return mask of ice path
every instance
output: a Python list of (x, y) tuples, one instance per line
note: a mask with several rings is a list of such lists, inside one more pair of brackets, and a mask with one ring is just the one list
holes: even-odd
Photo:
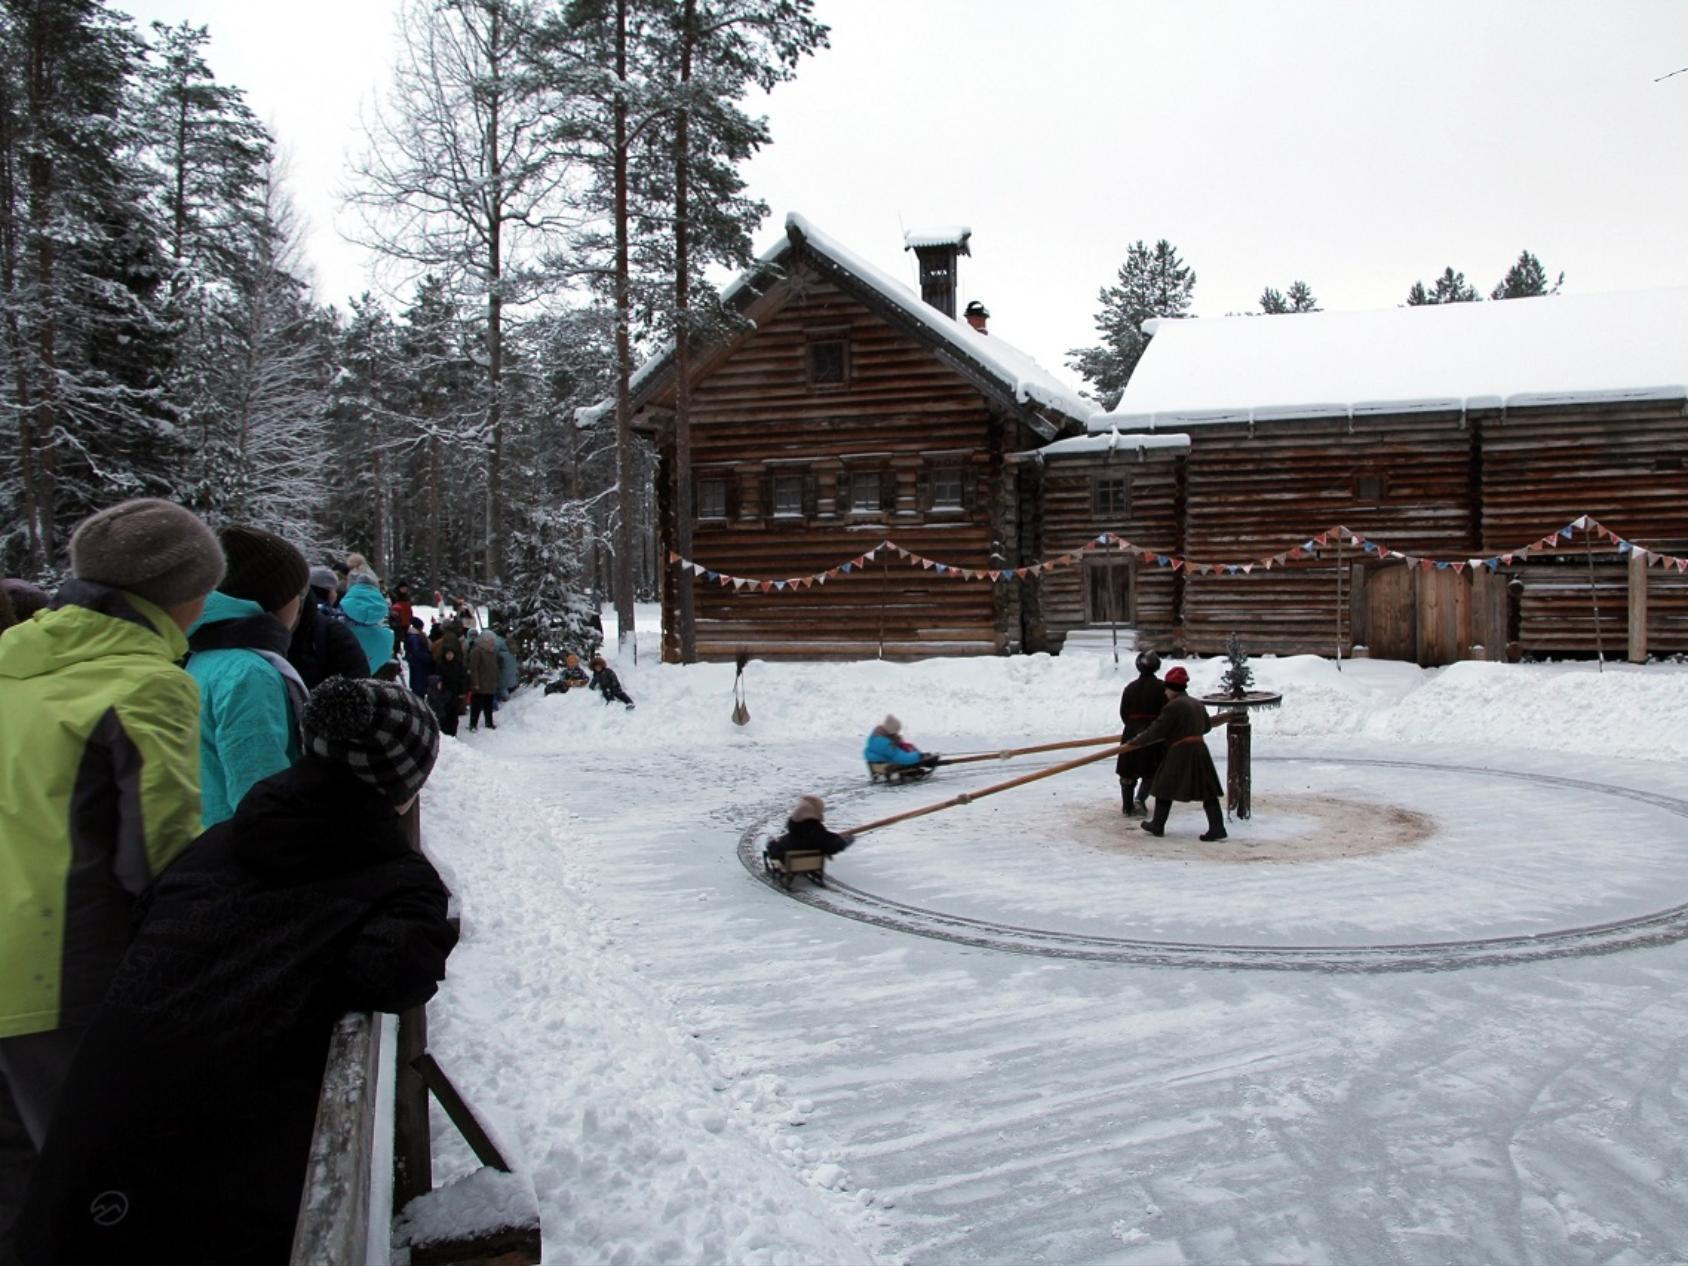
[[(1613, 921), (1507, 936), (1360, 945), (1268, 945), (1208, 944), (1075, 933), (1013, 923), (986, 921), (907, 903), (862, 890), (837, 878), (837, 868), (822, 888), (801, 881), (789, 891), (792, 898), (842, 916), (922, 936), (1012, 953), (1150, 965), (1337, 971), (1444, 970), (1619, 951), (1688, 938), (1688, 902)], [(1489, 768), (1476, 776), (1537, 790), (1544, 788), (1639, 802), (1679, 818), (1688, 818), (1688, 800), (1623, 786), (1542, 773)], [(1414, 774), (1450, 773), (1471, 777), (1469, 766), (1394, 759), (1355, 759), (1346, 755), (1262, 756), (1260, 764), (1292, 762), (1402, 771)], [(777, 805), (741, 834), (738, 853), (744, 867), (772, 887), (761, 858), (763, 840), (781, 827), (785, 808)], [(990, 766), (948, 770), (945, 778), (922, 788), (931, 800), (1003, 776)], [(828, 795), (829, 804), (838, 805), (863, 802), (859, 781)], [(1555, 842), (1538, 838), (1517, 842), (1538, 850)], [(1112, 857), (1115, 868), (1129, 868), (1131, 857)], [(1295, 882), (1318, 883), (1320, 878), (1304, 872)], [(1677, 895), (1688, 896), (1688, 875), (1684, 875)]]
[[(1331, 973), (1188, 970), (1006, 954), (832, 916), (751, 880), (736, 857), (750, 812), (774, 790), (833, 785), (839, 777), (836, 741), (717, 750), (704, 762), (661, 749), (623, 752), (591, 766), (592, 796), (571, 796), (575, 752), (546, 754), (502, 733), (482, 750), (503, 760), (499, 800), (515, 818), (567, 803), (578, 829), (556, 845), (602, 915), (602, 926), (696, 1033), (714, 1065), (740, 1082), (774, 1074), (813, 1111), (789, 1132), (818, 1154), (840, 1157), (845, 1184), (896, 1198), (879, 1231), (887, 1255), (912, 1262), (1329, 1263), (1679, 1263), (1688, 1244), (1688, 1097), (1679, 1074), (1688, 1036), (1688, 947), (1678, 943), (1458, 972)], [(516, 867), (469, 844), (452, 853), (470, 920), (508, 900), (531, 917), (544, 865)], [(1682, 799), (1688, 778), (1674, 768), (1578, 758), (1576, 774)], [(545, 1069), (502, 1068), (504, 1102), (566, 1124)], [(546, 933), (529, 925), (509, 1007), (543, 1015)], [(442, 1040), (453, 1068), (499, 1057), (443, 1000)], [(1399, 750), (1377, 746), (1348, 756), (1384, 760)], [(1683, 895), (1656, 891), (1654, 909)]]

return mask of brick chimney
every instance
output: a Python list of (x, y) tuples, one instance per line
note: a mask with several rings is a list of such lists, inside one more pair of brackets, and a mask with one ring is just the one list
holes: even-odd
[(971, 254), (968, 245), (972, 230), (965, 226), (945, 226), (936, 228), (905, 232), (905, 250), (914, 250), (919, 266), (922, 300), (952, 318), (956, 318), (958, 256)]

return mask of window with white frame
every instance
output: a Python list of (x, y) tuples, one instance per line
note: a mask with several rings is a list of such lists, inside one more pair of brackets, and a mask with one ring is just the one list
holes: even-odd
[(958, 467), (934, 469), (930, 475), (930, 487), (931, 509), (936, 510), (955, 510), (963, 508), (963, 471)]
[(875, 513), (881, 510), (881, 475), (879, 471), (853, 471), (849, 477), (849, 508), (852, 513)]

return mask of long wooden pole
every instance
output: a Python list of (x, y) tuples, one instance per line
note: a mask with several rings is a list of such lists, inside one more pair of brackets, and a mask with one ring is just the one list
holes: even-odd
[(1076, 739), (995, 751), (940, 758), (934, 765), (941, 766), (1009, 758), (1020, 755), (1072, 748), (1119, 743), (1119, 736), (1112, 734), (1092, 738)]
[(942, 802), (894, 815), (852, 828), (843, 833), (855, 836), (896, 823), (934, 813), (950, 807), (967, 804), (977, 799), (1061, 773), (1114, 756), (1124, 749), (1125, 744), (1117, 744), (1102, 751), (1059, 763), (1046, 769), (970, 792), (965, 792)]

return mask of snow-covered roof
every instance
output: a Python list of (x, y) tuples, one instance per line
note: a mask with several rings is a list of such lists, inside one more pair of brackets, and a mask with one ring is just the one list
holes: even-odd
[(1106, 430), (1056, 441), (1041, 448), (1014, 455), (1018, 457), (1053, 459), (1109, 454), (1119, 456), (1141, 456), (1151, 451), (1173, 450), (1183, 452), (1191, 447), (1189, 435), (1176, 433), (1122, 432), (1111, 427)]
[[(1001, 386), (1018, 404), (1050, 409), (1078, 423), (1084, 423), (1094, 411), (1095, 403), (1060, 381), (1029, 356), (998, 337), (982, 333), (926, 303), (910, 286), (898, 281), (841, 245), (795, 211), (786, 217), (784, 235), (760, 255), (754, 265), (722, 290), (722, 302), (730, 305), (767, 284), (769, 274), (782, 266), (788, 253), (801, 245), (873, 293), (878, 299), (914, 321)], [(669, 342), (637, 368), (630, 383), (635, 400), (671, 366), (673, 347)], [(613, 400), (576, 411), (577, 426), (591, 426), (613, 410)]]
[(1207, 423), (1423, 411), (1475, 407), (1677, 398), (1688, 394), (1688, 287), (1621, 294), (1568, 295), (1366, 311), (1155, 320), (1144, 324), (1152, 338), (1115, 411), (1092, 415), (1091, 430), (1183, 428)]
[(1079, 421), (1089, 418), (1095, 404), (1053, 376), (1028, 355), (997, 337), (973, 330), (966, 322), (952, 318), (922, 300), (912, 288), (884, 273), (826, 235), (803, 216), (795, 212), (786, 216), (787, 237), (807, 244), (817, 255), (826, 258), (874, 291), (882, 299), (915, 320), (951, 347), (997, 378), (1020, 403), (1048, 407)]
[(964, 253), (970, 254), (968, 243), (972, 231), (970, 227), (962, 225), (947, 225), (905, 231), (904, 237), (905, 250), (929, 247), (956, 246)]

